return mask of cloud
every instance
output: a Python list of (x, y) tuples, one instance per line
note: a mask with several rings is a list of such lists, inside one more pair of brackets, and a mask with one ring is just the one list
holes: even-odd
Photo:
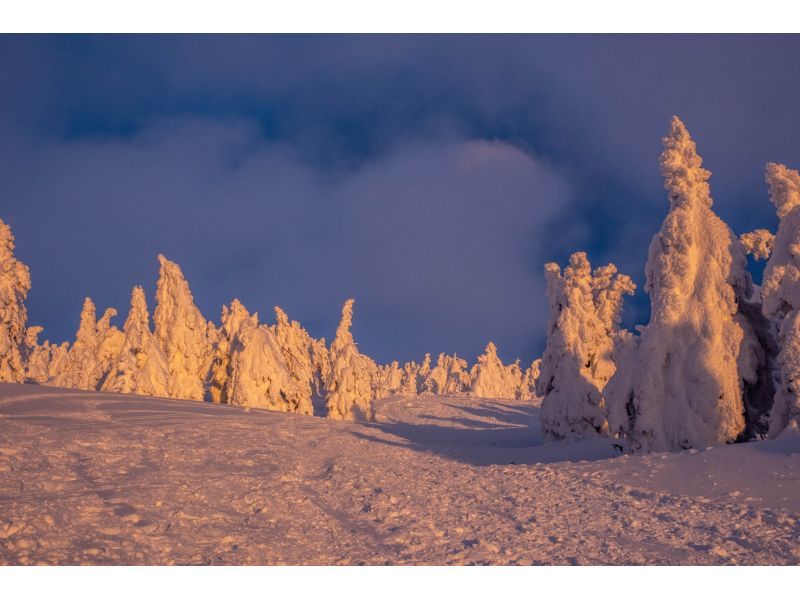
[[(711, 171), (716, 210), (737, 231), (775, 225), (763, 185), (763, 165), (768, 161), (796, 162), (800, 119), (793, 100), (800, 93), (799, 38), (795, 36), (0, 36), (0, 215), (13, 225), (23, 257), (34, 267), (31, 312), (55, 337), (71, 336), (84, 292), (123, 308), (131, 285), (154, 280), (154, 254), (163, 251), (184, 265), (203, 311), (212, 316), (234, 294), (262, 313), (277, 302), (319, 334), (330, 334), (342, 299), (351, 292), (357, 296), (356, 331), (365, 349), (384, 357), (418, 357), (422, 352), (454, 349), (470, 354), (492, 337), (505, 357), (533, 358), (543, 339), (542, 263), (553, 259), (563, 264), (572, 251), (587, 250), (593, 263), (612, 261), (641, 283), (647, 247), (667, 209), (657, 164), (659, 140), (672, 113), (682, 115)], [(647, 299), (640, 292), (626, 311), (629, 325), (647, 318)]]
[[(15, 179), (5, 191), (18, 198), (9, 221), (24, 220), (21, 210), (45, 215), (46, 239), (26, 225), (16, 228), (20, 257), (30, 263), (35, 281), (30, 303), (31, 319), (62, 335), (70, 335), (84, 293), (124, 311), (130, 287), (144, 282), (152, 291), (156, 270), (155, 254), (162, 252), (181, 263), (204, 314), (216, 320), (221, 304), (237, 297), (271, 321), (271, 307), (279, 304), (319, 335), (332, 336), (341, 303), (349, 296), (357, 297), (356, 333), (364, 349), (382, 360), (420, 358), (422, 350), (478, 353), (489, 339), (499, 341), (507, 357), (530, 354), (543, 331), (546, 314), (541, 276), (531, 274), (536, 239), (554, 213), (570, 199), (566, 183), (518, 149), (504, 143), (452, 138), (433, 145), (407, 145), (342, 177), (325, 177), (299, 160), (287, 146), (264, 141), (250, 122), (183, 118), (155, 120), (132, 138), (68, 141), (39, 152), (35, 169), (48, 176)], [(46, 251), (32, 249), (44, 241)], [(52, 296), (60, 296), (54, 311)]]

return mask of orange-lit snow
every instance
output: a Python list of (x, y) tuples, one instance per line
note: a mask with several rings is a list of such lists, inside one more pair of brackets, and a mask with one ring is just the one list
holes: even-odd
[(567, 563), (800, 564), (800, 435), (788, 434), (779, 439), (680, 453), (617, 457), (610, 440), (541, 444), (539, 408), (530, 402), (453, 398), (391, 398), (375, 402), (376, 422), (350, 422), (207, 403), (2, 383), (0, 387), (0, 559), (1, 563), (196, 564), (496, 563), (500, 564)]

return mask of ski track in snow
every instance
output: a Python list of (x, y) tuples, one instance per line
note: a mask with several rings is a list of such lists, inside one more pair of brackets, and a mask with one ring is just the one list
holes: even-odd
[(0, 564), (800, 564), (800, 436), (702, 451), (615, 458), (611, 441), (543, 445), (539, 430), (539, 408), (530, 402), (450, 398), (390, 398), (377, 403), (377, 422), (367, 424), (177, 400), (5, 384), (0, 386)]

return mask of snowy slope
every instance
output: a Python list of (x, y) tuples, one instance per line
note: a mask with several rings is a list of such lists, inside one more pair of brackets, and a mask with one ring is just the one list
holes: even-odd
[(674, 563), (800, 564), (800, 436), (698, 452), (615, 458), (610, 441), (542, 445), (538, 409), (529, 402), (473, 399), (391, 398), (376, 403), (376, 423), (357, 423), (204, 403), (9, 384), (0, 384), (0, 562), (7, 564), (42, 563), (158, 564), (165, 563), (261, 564)]

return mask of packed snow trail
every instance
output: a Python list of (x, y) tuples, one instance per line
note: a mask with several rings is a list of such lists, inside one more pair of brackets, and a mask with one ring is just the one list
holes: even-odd
[(800, 436), (702, 451), (614, 458), (615, 450), (608, 439), (568, 444), (542, 444), (537, 407), (530, 402), (447, 398), (392, 398), (377, 402), (375, 423), (349, 422), (206, 403), (9, 384), (0, 384), (0, 564), (637, 564), (800, 564)]

